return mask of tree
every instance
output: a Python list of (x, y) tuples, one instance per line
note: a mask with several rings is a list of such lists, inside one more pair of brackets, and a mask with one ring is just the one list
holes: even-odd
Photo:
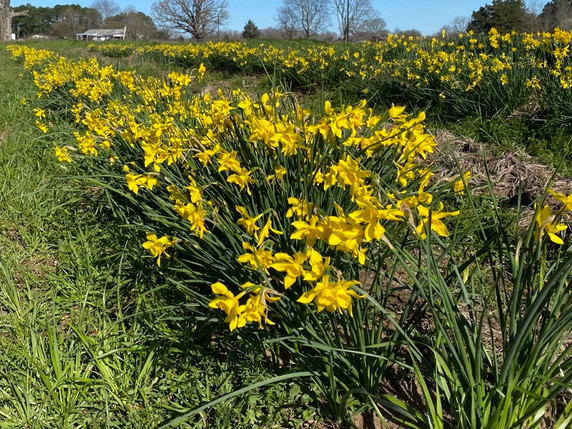
[(248, 21), (245, 25), (242, 34), (243, 38), (248, 39), (253, 39), (259, 37), (260, 33), (260, 31), (253, 21), (252, 20), (248, 20)]
[(371, 0), (332, 0), (338, 22), (339, 30), (343, 41), (348, 42), (358, 30), (363, 21), (377, 15), (377, 12), (371, 7)]
[(201, 41), (209, 34), (218, 29), (228, 18), (228, 6), (226, 0), (161, 0), (152, 4), (151, 9), (159, 25), (171, 30), (190, 34), (197, 41)]
[(53, 8), (53, 15), (54, 19), (46, 32), (52, 36), (64, 38), (75, 38), (76, 34), (81, 33), (91, 28), (97, 27), (101, 21), (101, 15), (96, 9), (90, 8), (84, 8), (76, 4), (71, 5), (58, 5)]
[(553, 31), (556, 27), (567, 31), (572, 29), (572, 0), (552, 0), (545, 5), (538, 17), (541, 28), (546, 31)]
[(106, 23), (109, 28), (121, 28), (126, 27), (126, 38), (133, 40), (141, 40), (159, 38), (159, 33), (152, 18), (142, 12), (137, 11), (134, 7), (128, 6), (120, 14), (110, 17), (106, 20)]
[(470, 18), (466, 16), (458, 16), (454, 18), (453, 19), (449, 26), (449, 32), (447, 33), (454, 34), (460, 34), (466, 32), (469, 24), (470, 22)]
[(305, 38), (309, 39), (312, 33), (319, 33), (326, 29), (329, 24), (329, 0), (284, 0), (283, 6), (279, 9), (278, 20), (284, 28), (290, 27), (294, 31), (298, 31), (302, 32)]
[(119, 5), (112, 0), (95, 0), (91, 5), (91, 7), (99, 12), (101, 16), (102, 24), (105, 24), (106, 20), (111, 17), (120, 13), (120, 9)]
[(21, 6), (15, 7), (14, 10), (19, 12), (24, 11), (28, 12), (23, 16), (19, 16), (15, 15), (12, 25), (18, 37), (27, 37), (38, 34), (45, 35), (50, 35), (58, 37), (69, 37), (74, 38), (77, 33), (82, 32), (90, 28), (96, 28), (101, 22), (101, 16), (97, 10), (90, 8), (82, 7), (76, 4), (68, 5), (57, 5), (54, 7), (35, 7), (28, 4)]
[(527, 9), (524, 0), (493, 0), (492, 4), (488, 4), (480, 8), (479, 10), (472, 13), (471, 21), (468, 26), (468, 30), (472, 30), (476, 32), (488, 32), (491, 28), (495, 27), (499, 32), (504, 33), (512, 30), (519, 31), (526, 31), (534, 21), (534, 17)]
[(403, 30), (399, 28), (395, 28), (393, 32), (393, 34), (394, 34), (401, 37), (402, 36), (406, 38), (418, 38), (422, 37), (422, 33), (419, 30), (415, 29), (409, 29)]
[(484, 6), (480, 7), (478, 11), (473, 11), (471, 18), (471, 21), (468, 26), (468, 29), (477, 32), (487, 32), (493, 27), (494, 15), (493, 6), (488, 4)]
[(7, 42), (11, 40), (12, 36), (12, 18), (19, 16), (25, 16), (27, 13), (27, 11), (14, 12), (10, 6), (10, 0), (0, 0), (0, 42)]
[(353, 34), (354, 38), (361, 40), (365, 40), (372, 39), (379, 40), (387, 35), (386, 24), (385, 20), (379, 16), (373, 16), (363, 20), (356, 29)]
[(280, 28), (286, 36), (287, 39), (293, 39), (296, 34), (297, 30), (296, 16), (292, 13), (287, 13), (281, 9), (276, 19), (278, 21)]
[(464, 16), (456, 16), (448, 25), (444, 25), (435, 35), (436, 37), (440, 37), (443, 31), (450, 36), (457, 36), (462, 33), (466, 32), (471, 21), (471, 18)]

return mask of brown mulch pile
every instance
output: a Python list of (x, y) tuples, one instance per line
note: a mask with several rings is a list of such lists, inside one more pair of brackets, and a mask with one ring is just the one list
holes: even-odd
[[(446, 131), (435, 132), (435, 139), (438, 144), (433, 155), (429, 158), (437, 181), (457, 180), (462, 172), (470, 171), (469, 185), (473, 194), (488, 195), (493, 194), (501, 202), (505, 202), (509, 205), (516, 206), (519, 198), (523, 209), (520, 219), (519, 224), (522, 229), (527, 228), (533, 220), (534, 214), (533, 202), (542, 197), (548, 187), (556, 192), (567, 195), (572, 192), (572, 176), (560, 176), (554, 173), (554, 169), (534, 159), (523, 151), (502, 151), (498, 149), (492, 149), (485, 144), (466, 138), (460, 138)], [(562, 205), (549, 194), (545, 201), (554, 211)], [(571, 216), (566, 215), (564, 220), (570, 220)]]
[(455, 179), (459, 177), (459, 172), (470, 171), (471, 175), (470, 184), (474, 193), (481, 194), (489, 193), (488, 177), (493, 185), (493, 192), (495, 196), (505, 199), (516, 198), (520, 190), (523, 201), (533, 201), (544, 193), (548, 185), (552, 190), (568, 195), (572, 190), (572, 177), (554, 176), (553, 169), (537, 161), (522, 151), (506, 151), (502, 152), (489, 150), (486, 145), (469, 139), (457, 137), (446, 131), (439, 131), (434, 135), (438, 145), (431, 160), (434, 164), (434, 170), (438, 179)]

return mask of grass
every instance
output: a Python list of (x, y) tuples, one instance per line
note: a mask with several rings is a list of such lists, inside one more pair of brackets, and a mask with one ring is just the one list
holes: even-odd
[[(157, 426), (177, 415), (244, 387), (270, 378), (278, 372), (258, 346), (245, 347), (227, 342), (225, 347), (214, 346), (195, 336), (196, 328), (185, 321), (184, 314), (192, 310), (192, 303), (176, 301), (181, 297), (167, 290), (165, 280), (159, 271), (141, 270), (141, 252), (125, 247), (130, 233), (110, 217), (98, 189), (72, 180), (54, 158), (50, 141), (27, 118), (33, 117), (33, 83), (20, 77), (21, 68), (3, 48), (0, 52), (1, 86), (0, 118), (0, 350), (0, 428), (23, 428), (112, 427), (148, 428)], [(195, 415), (182, 427), (300, 427), (305, 422), (315, 422), (321, 419), (315, 400), (295, 384), (286, 382), (254, 390), (250, 395), (237, 397)]]

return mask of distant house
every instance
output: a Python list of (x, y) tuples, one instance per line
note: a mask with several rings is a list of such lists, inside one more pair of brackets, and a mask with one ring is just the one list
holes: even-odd
[(125, 40), (126, 28), (125, 26), (123, 29), (90, 29), (83, 33), (76, 34), (76, 40), (93, 41), (121, 40)]

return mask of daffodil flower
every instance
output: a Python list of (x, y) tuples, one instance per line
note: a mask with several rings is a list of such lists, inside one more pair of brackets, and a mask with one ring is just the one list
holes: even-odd
[(69, 155), (69, 152), (67, 147), (62, 147), (54, 146), (54, 150), (56, 158), (61, 162), (66, 162), (71, 163), (72, 161)]
[(309, 223), (302, 221), (296, 221), (291, 224), (297, 230), (293, 233), (292, 233), (290, 238), (296, 240), (300, 240), (305, 239), (308, 246), (313, 246), (318, 238), (320, 237), (320, 229), (318, 223), (318, 216), (312, 215), (309, 220)]
[(286, 253), (276, 253), (274, 256), (274, 262), (269, 267), (281, 272), (287, 272), (284, 281), (284, 287), (287, 289), (292, 286), (298, 277), (302, 277), (306, 274), (303, 265), (307, 258), (307, 255), (298, 251), (293, 257)]
[(242, 217), (237, 221), (237, 224), (243, 227), (250, 236), (254, 236), (255, 232), (260, 229), (256, 224), (259, 219), (264, 215), (262, 214), (255, 217), (251, 217), (245, 208), (241, 206), (236, 206), (235, 209), (240, 213)]
[(246, 188), (247, 193), (251, 196), (251, 191), (249, 185), (258, 182), (250, 177), (251, 172), (245, 168), (241, 168), (239, 173), (230, 175), (227, 179), (228, 183), (233, 183), (239, 186), (241, 191)]
[(356, 291), (349, 288), (360, 283), (355, 280), (341, 280), (334, 283), (330, 282), (330, 275), (324, 275), (321, 281), (316, 284), (316, 286), (299, 297), (297, 301), (303, 304), (308, 304), (315, 300), (318, 313), (324, 310), (330, 312), (347, 310), (349, 315), (353, 317), (352, 306), (352, 298), (357, 299), (365, 297), (359, 295)]
[(209, 303), (209, 307), (221, 309), (227, 316), (224, 321), (230, 324), (229, 325), (230, 330), (232, 331), (238, 327), (243, 327), (246, 323), (246, 318), (239, 318), (241, 311), (239, 300), (246, 292), (242, 292), (236, 296), (223, 284), (219, 282), (217, 282), (211, 285), (212, 292), (218, 296)]
[(260, 268), (268, 275), (268, 269), (274, 261), (274, 258), (271, 251), (267, 250), (263, 247), (255, 247), (250, 244), (246, 242), (243, 242), (243, 248), (248, 251), (238, 257), (238, 261), (242, 263), (249, 264), (251, 269), (256, 270)]
[(555, 243), (560, 245), (564, 244), (563, 239), (556, 234), (567, 229), (566, 225), (558, 222), (555, 220), (555, 216), (551, 213), (551, 208), (546, 204), (538, 213), (535, 218), (535, 237), (537, 241), (541, 240), (545, 233), (548, 234), (550, 240)]
[(162, 265), (161, 264), (161, 257), (163, 254), (168, 257), (170, 256), (166, 253), (166, 249), (167, 249), (175, 244), (176, 240), (171, 237), (167, 236), (163, 236), (159, 238), (153, 233), (147, 232), (146, 235), (147, 241), (142, 244), (142, 247), (150, 251), (153, 257), (156, 257), (158, 266)]
[(421, 239), (426, 239), (428, 231), (429, 222), (430, 224), (430, 229), (436, 232), (439, 236), (448, 237), (450, 234), (446, 226), (443, 222), (442, 219), (449, 216), (456, 216), (460, 213), (459, 211), (449, 212), (442, 212), (443, 204), (439, 203), (439, 209), (435, 211), (421, 205), (415, 206), (421, 218), (421, 222), (417, 225), (416, 230)]
[[(258, 241), (257, 245), (261, 247), (262, 244), (268, 237), (271, 231), (272, 233), (279, 235), (284, 234), (280, 231), (273, 228), (272, 225), (271, 218), (269, 217), (266, 223), (258, 235)], [(255, 235), (256, 237), (256, 232)]]
[(459, 179), (454, 182), (453, 187), (454, 192), (460, 193), (465, 191), (465, 183), (467, 183), (471, 176), (469, 171), (468, 171), (463, 174), (462, 178)]
[(572, 212), (572, 193), (566, 196), (565, 194), (556, 192), (549, 188), (548, 192), (556, 199), (564, 204), (563, 208), (562, 209), (567, 211)]
[(307, 256), (311, 266), (311, 270), (306, 272), (303, 279), (308, 282), (312, 282), (316, 281), (323, 276), (325, 272), (329, 269), (330, 263), (330, 257), (324, 258), (319, 252), (312, 248), (308, 248), (307, 252)]

